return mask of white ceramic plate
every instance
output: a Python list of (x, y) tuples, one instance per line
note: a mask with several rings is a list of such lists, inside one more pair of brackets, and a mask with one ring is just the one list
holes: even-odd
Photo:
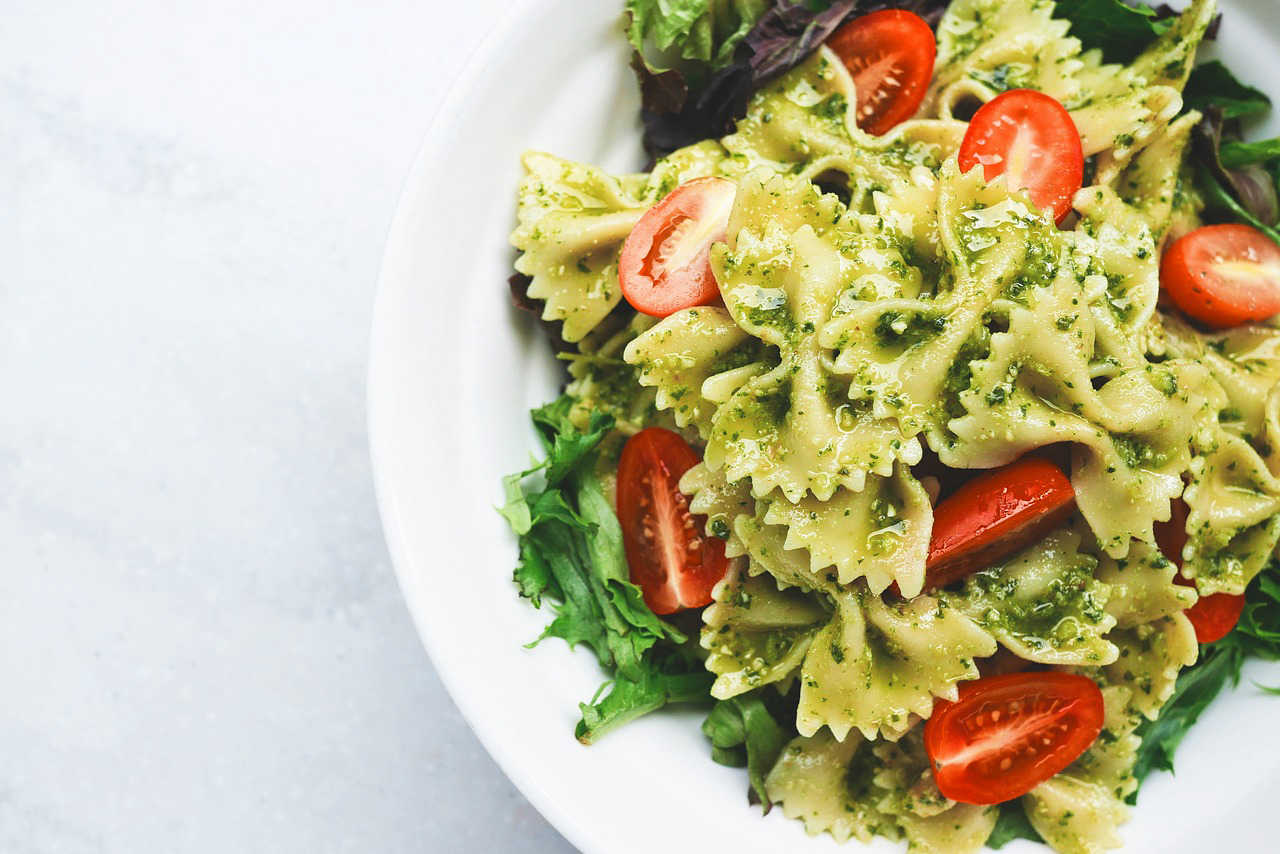
[[(591, 854), (653, 854), (660, 851), (809, 852), (861, 850), (856, 843), (840, 848), (829, 837), (807, 838), (799, 824), (747, 806), (745, 773), (712, 763), (694, 711), (654, 714), (585, 749), (571, 736), (579, 702), (592, 695), (603, 678), (589, 651), (571, 652), (557, 639), (532, 650), (522, 648), (550, 618), (519, 600), (509, 578), (515, 559), (514, 540), (493, 507), (501, 502), (500, 477), (522, 465), (535, 447), (526, 412), (558, 394), (561, 372), (532, 323), (511, 307), (505, 282), (514, 259), (506, 238), (513, 225), (519, 154), (533, 147), (627, 172), (641, 166), (635, 88), (619, 27), (621, 0), (525, 0), (512, 8), (467, 67), (442, 109), (409, 179), (386, 251), (375, 315), (369, 396), (371, 439), (382, 518), (401, 586), (426, 646), (458, 706), (492, 755), (535, 806), (576, 846)], [(1176, 778), (1157, 774), (1144, 786), (1141, 803), (1123, 833), (1134, 851), (1274, 850), (1273, 804), (1280, 791), (1280, 755), (1269, 720), (1280, 714), (1280, 701), (1263, 695), (1248, 683), (1213, 706), (1183, 744)], [(1236, 69), (1264, 88), (1280, 76), (1280, 5), (1273, 0), (1229, 3), (1221, 50)], [(1280, 671), (1256, 665), (1245, 675), (1269, 684), (1280, 682)], [(1037, 851), (1027, 842), (1004, 851)], [(900, 850), (878, 839), (877, 850)]]

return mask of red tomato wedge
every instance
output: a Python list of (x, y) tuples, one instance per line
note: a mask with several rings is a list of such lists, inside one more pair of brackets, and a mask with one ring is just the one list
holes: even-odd
[[(1235, 627), (1241, 615), (1246, 601), (1244, 596), (1220, 593), (1201, 597), (1195, 604), (1184, 612), (1194, 627), (1198, 643), (1210, 643), (1222, 639)], [(1172, 504), (1170, 521), (1166, 522), (1157, 522), (1155, 526), (1156, 542), (1164, 556), (1181, 569), (1183, 562), (1182, 552), (1188, 538), (1186, 531), (1188, 507), (1181, 499), (1175, 499)], [(1188, 586), (1195, 586), (1193, 582), (1179, 574), (1173, 579), (1176, 583)]]
[(1000, 803), (1021, 796), (1070, 765), (1094, 742), (1101, 730), (1104, 717), (1103, 697), (1097, 685), (1087, 677), (1055, 671), (1040, 671), (996, 676), (960, 684), (957, 702), (938, 701), (924, 728), (924, 740), (936, 784), (945, 798), (964, 803), (985, 805)]
[[(1184, 612), (1192, 624), (1198, 643), (1212, 643), (1222, 639), (1236, 627), (1246, 602), (1245, 596), (1221, 593), (1201, 597), (1194, 606)], [(1185, 580), (1180, 575), (1175, 578), (1175, 582), (1190, 586), (1192, 582)]]
[(618, 470), (617, 507), (631, 580), (641, 588), (646, 603), (655, 614), (669, 614), (682, 609), (700, 607), (711, 603), (711, 590), (725, 575), (728, 565), (722, 540), (704, 534), (705, 517), (690, 514), (688, 498), (676, 487), (681, 476), (701, 460), (698, 455), (677, 433), (660, 428), (648, 428), (631, 437), (623, 448)]
[(990, 181), (1003, 174), (1010, 190), (1027, 190), (1033, 203), (1052, 214), (1058, 223), (1071, 211), (1072, 198), (1083, 184), (1084, 158), (1079, 132), (1067, 110), (1051, 96), (1032, 90), (1011, 90), (995, 98), (980, 108), (972, 118), (958, 154), (959, 167), (966, 173), (977, 165), (983, 165), (985, 180)]
[(1160, 278), (1162, 290), (1179, 309), (1194, 319), (1215, 328), (1223, 328), (1264, 320), (1280, 312), (1280, 247), (1261, 232), (1249, 225), (1227, 224), (1200, 227), (1176, 241), (1166, 250), (1162, 260)]
[(1037, 457), (1028, 457), (1004, 467), (984, 473), (966, 483), (934, 509), (934, 520), (926, 567), (925, 590), (947, 586), (991, 565), (1037, 541), (1058, 525), (1071, 513), (1074, 503), (1074, 490), (1065, 475), (1052, 463)]
[(882, 10), (858, 17), (842, 26), (829, 37), (826, 43), (841, 59), (852, 76), (856, 92), (856, 124), (868, 134), (881, 135), (915, 114), (924, 98), (931, 80), (936, 56), (936, 43), (932, 28), (919, 16), (906, 10)]
[(709, 253), (712, 245), (724, 239), (737, 188), (734, 182), (721, 178), (707, 177), (691, 180), (681, 185), (643, 215), (623, 243), (619, 263), (619, 277), (622, 294), (629, 304), (639, 312), (656, 317), (664, 317), (682, 309), (719, 302), (719, 289), (710, 265)]

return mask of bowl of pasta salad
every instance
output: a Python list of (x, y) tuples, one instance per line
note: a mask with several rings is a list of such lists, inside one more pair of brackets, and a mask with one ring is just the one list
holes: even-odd
[(373, 337), (369, 418), (380, 505), (401, 585), (428, 650), (468, 721), (519, 788), (583, 851), (900, 849), (928, 851), (1267, 848), (1266, 804), (1280, 792), (1280, 755), (1270, 745), (1280, 638), (1280, 153), (1266, 83), (1280, 67), (1280, 9), (1269, 3), (1190, 0), (1176, 9), (1106, 0), (627, 0), (623, 3), (528, 0), (498, 26), (450, 94), (411, 176), (385, 256)]

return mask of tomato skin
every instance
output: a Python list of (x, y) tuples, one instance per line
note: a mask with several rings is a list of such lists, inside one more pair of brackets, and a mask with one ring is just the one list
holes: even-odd
[[(1223, 638), (1234, 629), (1242, 613), (1246, 600), (1243, 595), (1219, 593), (1200, 597), (1192, 607), (1183, 612), (1192, 624), (1198, 643), (1211, 643)], [(1172, 504), (1170, 521), (1166, 522), (1157, 522), (1155, 526), (1156, 542), (1164, 556), (1181, 569), (1183, 562), (1182, 552), (1188, 538), (1186, 531), (1188, 508), (1182, 499), (1175, 499)], [(1174, 576), (1175, 583), (1193, 587), (1195, 583), (1179, 573)]]
[(678, 187), (642, 216), (624, 242), (619, 259), (619, 283), (623, 297), (639, 312), (656, 317), (665, 317), (684, 308), (717, 303), (720, 299), (719, 287), (711, 268), (709, 255), (712, 244), (725, 240), (727, 224), (737, 188), (734, 182), (722, 178), (706, 177), (688, 181)]
[(722, 540), (704, 533), (705, 518), (689, 513), (689, 500), (676, 486), (681, 476), (700, 461), (698, 454), (677, 433), (661, 428), (648, 428), (632, 436), (623, 448), (618, 467), (617, 508), (631, 580), (640, 587), (646, 603), (655, 614), (670, 614), (682, 609), (701, 607), (712, 602), (711, 591), (729, 569)]
[(958, 153), (958, 164), (965, 174), (981, 163), (985, 180), (989, 182), (1004, 174), (1011, 190), (1027, 190), (1034, 204), (1052, 214), (1058, 224), (1070, 213), (1072, 199), (1083, 183), (1084, 157), (1080, 135), (1069, 113), (1057, 100), (1041, 92), (1022, 89), (1005, 92), (981, 107), (972, 118)]
[(988, 471), (969, 481), (934, 508), (934, 522), (926, 565), (925, 590), (948, 586), (1034, 543), (1062, 522), (1073, 510), (1075, 494), (1069, 480), (1054, 464), (1038, 457), (1027, 457), (1002, 468)]
[(842, 60), (853, 78), (857, 97), (856, 121), (859, 128), (872, 135), (881, 135), (915, 114), (924, 99), (932, 77), (937, 48), (933, 31), (923, 18), (907, 10), (887, 9), (860, 16), (843, 25), (830, 36), (826, 43)]
[(1251, 226), (1240, 224), (1203, 226), (1185, 235), (1169, 246), (1162, 259), (1160, 274), (1161, 289), (1180, 310), (1192, 318), (1214, 328), (1225, 328), (1264, 320), (1280, 312), (1280, 248), (1264, 234)]
[(924, 740), (934, 778), (942, 795), (957, 802), (982, 805), (997, 804), (1021, 796), (1070, 765), (1098, 738), (1104, 719), (1103, 697), (1097, 685), (1087, 677), (1056, 671), (1011, 673), (960, 684), (957, 702), (938, 701), (924, 728)]
[[(1192, 624), (1198, 643), (1212, 643), (1222, 639), (1234, 629), (1238, 622), (1246, 602), (1245, 596), (1221, 593), (1200, 597), (1196, 604), (1184, 612)], [(1174, 581), (1191, 586), (1190, 582), (1179, 576)]]

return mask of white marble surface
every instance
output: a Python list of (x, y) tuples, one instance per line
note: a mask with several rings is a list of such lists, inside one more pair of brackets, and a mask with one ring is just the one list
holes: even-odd
[(0, 33), (0, 715), (0, 852), (567, 852), (572, 850), (513, 789), (467, 729), (432, 671), (402, 604), (381, 538), (366, 450), (364, 390), (368, 324), (382, 242), (409, 164), (452, 75), (505, 5), (501, 0), (306, 0), (116, 0), (7, 0)]

